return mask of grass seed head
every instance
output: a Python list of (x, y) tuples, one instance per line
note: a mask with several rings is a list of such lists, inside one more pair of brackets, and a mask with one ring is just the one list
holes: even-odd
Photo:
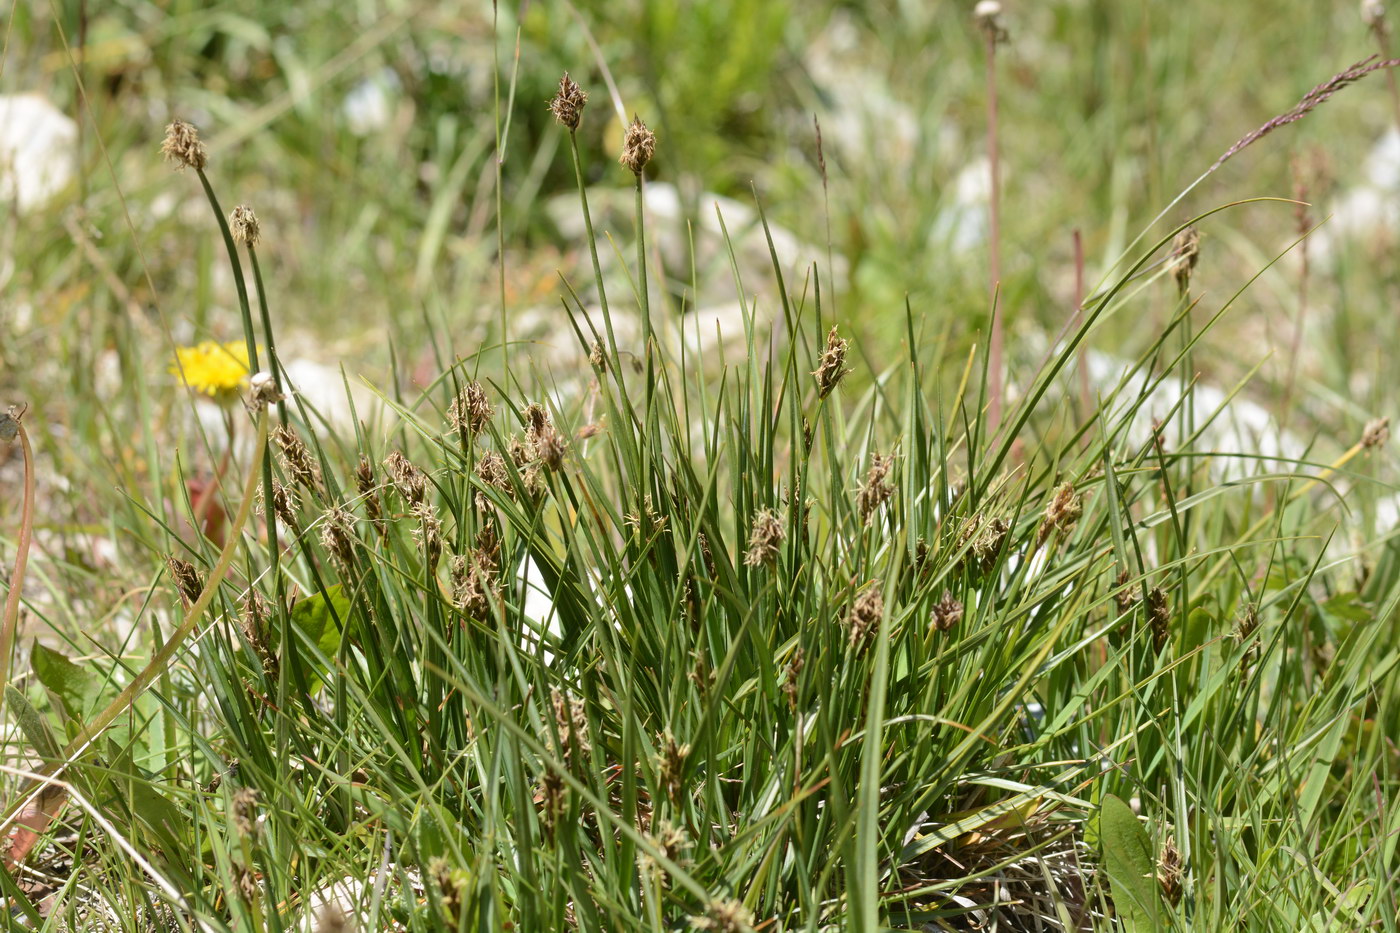
[(1183, 860), (1182, 855), (1173, 837), (1168, 836), (1163, 845), (1157, 868), (1157, 879), (1163, 895), (1169, 904), (1175, 906), (1179, 901), (1182, 893), (1181, 880), (1183, 869)]
[(392, 451), (385, 461), (385, 466), (395, 487), (404, 500), (413, 505), (421, 504), (426, 497), (428, 483), (424, 473), (400, 451)]
[(558, 736), (563, 745), (562, 757), (567, 767), (574, 768), (590, 755), (592, 750), (585, 704), (582, 699), (565, 693), (556, 688), (551, 688), (551, 707)]
[(895, 489), (886, 481), (891, 471), (894, 461), (893, 455), (883, 455), (876, 453), (871, 457), (871, 465), (860, 487), (857, 499), (858, 510), (863, 523), (869, 524), (875, 513), (891, 496)]
[(549, 470), (556, 472), (561, 469), (568, 444), (563, 435), (551, 425), (541, 432), (535, 439), (535, 447), (540, 460)]
[(682, 744), (677, 742), (671, 732), (667, 730), (657, 739), (660, 750), (655, 760), (658, 772), (658, 783), (668, 799), (674, 803), (681, 799), (685, 763), (692, 749), (688, 743)]
[(1046, 508), (1045, 515), (1037, 535), (1037, 547), (1041, 544), (1055, 531), (1066, 533), (1073, 528), (1083, 513), (1082, 498), (1077, 494), (1070, 483), (1064, 483), (1058, 489)]
[(1147, 609), (1149, 626), (1153, 640), (1154, 650), (1161, 651), (1166, 644), (1170, 634), (1171, 611), (1169, 596), (1161, 586), (1155, 586), (1148, 592), (1147, 601)]
[(964, 605), (959, 600), (955, 599), (949, 590), (945, 590), (941, 600), (934, 604), (931, 611), (931, 623), (935, 629), (941, 632), (950, 630), (960, 622), (964, 613)]
[(476, 381), (467, 384), (450, 405), (448, 415), (448, 422), (456, 430), (465, 432), (470, 436), (475, 437), (485, 429), (494, 412), (483, 387)]
[(983, 33), (989, 43), (995, 45), (1005, 42), (1009, 37), (1002, 21), (1003, 6), (998, 0), (979, 0), (973, 11), (974, 22)]
[(634, 120), (627, 128), (624, 140), (624, 147), (619, 162), (639, 177), (655, 153), (656, 139), (655, 135), (634, 113)]
[(589, 358), (591, 365), (600, 372), (606, 372), (607, 368), (607, 357), (604, 346), (601, 341), (595, 341), (591, 348)]
[(785, 668), (785, 677), (781, 688), (787, 700), (790, 710), (796, 710), (799, 687), (799, 680), (800, 674), (805, 664), (805, 652), (799, 644), (794, 651)]
[(764, 508), (757, 513), (754, 518), (747, 550), (744, 557), (744, 564), (750, 567), (771, 566), (775, 564), (781, 545), (787, 533), (778, 515), (771, 508)]
[(230, 818), (235, 831), (240, 837), (251, 840), (256, 836), (258, 824), (258, 794), (255, 788), (244, 786), (234, 792), (231, 799)]
[(414, 533), (424, 557), (425, 565), (430, 576), (434, 572), (442, 552), (441, 522), (431, 504), (423, 500), (414, 504), (411, 510), (419, 525)]
[(1384, 445), (1390, 438), (1389, 421), (1388, 417), (1379, 417), (1366, 422), (1360, 443), (1364, 449), (1372, 449)]
[(238, 205), (230, 212), (229, 223), (230, 231), (235, 241), (243, 243), (250, 247), (256, 247), (260, 239), (260, 224), (252, 208), (245, 205)]
[(817, 382), (819, 399), (825, 399), (836, 387), (844, 376), (850, 373), (844, 367), (849, 341), (839, 337), (837, 328), (833, 326), (828, 334), (825, 349), (820, 359), (818, 368), (812, 372)]
[(1173, 274), (1180, 290), (1184, 293), (1188, 288), (1199, 257), (1201, 236), (1196, 226), (1189, 226), (1176, 235), (1173, 241), (1169, 258)]
[(167, 566), (180, 597), (183, 605), (187, 609), (197, 601), (202, 593), (204, 584), (193, 563), (172, 555), (167, 558)]
[(307, 446), (290, 426), (280, 425), (272, 432), (272, 441), (281, 454), (284, 465), (288, 473), (295, 481), (314, 494), (317, 490), (320, 482), (319, 470)]
[(342, 506), (334, 506), (325, 512), (322, 521), (321, 541), (326, 550), (331, 554), (343, 573), (353, 565), (355, 536), (354, 515)]
[(272, 404), (284, 401), (285, 397), (272, 374), (266, 371), (261, 371), (250, 375), (249, 380), (249, 395), (248, 406), (249, 410), (255, 413), (262, 411)]
[(884, 604), (880, 581), (877, 579), (853, 601), (846, 619), (850, 646), (858, 650), (862, 649), (876, 636), (884, 611)]
[(277, 519), (289, 528), (298, 529), (297, 513), (298, 503), (297, 494), (294, 488), (273, 480), (272, 485), (272, 507)]
[(576, 131), (580, 123), (581, 113), (587, 102), (588, 94), (564, 72), (560, 80), (558, 92), (549, 105), (549, 109), (559, 123), (567, 127), (571, 132)]
[(161, 146), (161, 151), (167, 161), (174, 162), (178, 171), (188, 167), (200, 172), (207, 166), (207, 151), (194, 125), (175, 119), (167, 127), (165, 136)]
[(1387, 33), (1387, 26), (1385, 18), (1385, 5), (1383, 0), (1361, 0), (1360, 7), (1360, 15), (1363, 22), (1367, 27), (1383, 36)]
[(738, 900), (725, 898), (713, 901), (708, 905), (705, 915), (690, 918), (690, 924), (693, 929), (715, 933), (752, 933), (754, 919), (752, 913)]
[(355, 473), (356, 487), (360, 498), (365, 504), (367, 516), (381, 535), (387, 531), (383, 516), (382, 505), (378, 494), (373, 465), (366, 455), (360, 454)]

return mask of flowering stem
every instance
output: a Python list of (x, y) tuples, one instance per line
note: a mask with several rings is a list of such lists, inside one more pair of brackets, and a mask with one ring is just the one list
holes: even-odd
[(207, 198), (211, 205), (224, 240), (239, 301), (249, 362), (250, 372), (260, 371), (250, 304), (242, 269), (232, 234), (217, 198), (203, 169), (196, 169)]
[[(254, 284), (259, 306), (262, 328), (269, 358), (268, 369), (281, 392), (285, 394), (287, 389), (276, 348), (260, 266), (253, 243), (249, 241), (246, 246), (254, 278)], [(287, 420), (286, 399), (280, 399), (277, 404), (279, 418), (284, 424)], [(255, 363), (252, 371), (257, 371)], [(250, 362), (254, 360), (251, 354)]]
[(1001, 421), (1003, 398), (1003, 328), (1000, 301), (996, 298), (1001, 281), (1000, 228), (1000, 181), (996, 68), (996, 52), (997, 38), (994, 30), (988, 30), (986, 35), (987, 53), (986, 65), (987, 99), (987, 146), (990, 172), (989, 217), (990, 291), (993, 297), (993, 302), (988, 359), (990, 390), (988, 414), (988, 434), (995, 434)]
[(24, 466), (23, 500), (15, 563), (11, 577), (6, 602), (3, 627), (0, 631), (0, 708), (3, 708), (3, 691), (10, 678), (22, 587), (32, 537), (35, 490), (33, 454), (29, 439), (22, 423), (17, 422)]

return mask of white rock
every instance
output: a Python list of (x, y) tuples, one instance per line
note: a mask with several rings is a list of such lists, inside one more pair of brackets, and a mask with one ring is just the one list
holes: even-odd
[(75, 173), (76, 163), (77, 124), (38, 93), (0, 95), (0, 200), (16, 205), (23, 213), (40, 207), (69, 185)]

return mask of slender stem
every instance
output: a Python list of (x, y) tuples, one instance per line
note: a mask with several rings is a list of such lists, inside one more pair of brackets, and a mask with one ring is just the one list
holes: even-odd
[(508, 359), (508, 335), (505, 260), (503, 220), (502, 164), (503, 160), (499, 62), (498, 53), (498, 1), (493, 0), (492, 9), (493, 88), (495, 133), (495, 148), (494, 157), (498, 279), (501, 347), (503, 361)]
[[(987, 101), (987, 145), (990, 173), (989, 211), (990, 295), (996, 296), (1001, 282), (1000, 225), (1000, 180), (996, 67), (996, 53), (997, 37), (990, 29), (986, 35), (987, 53), (986, 63)], [(988, 417), (988, 436), (994, 435), (1000, 424), (1002, 413), (1004, 384), (1003, 361), (1003, 326), (1000, 302), (994, 296), (990, 334), (988, 363), (990, 387)]]
[(203, 170), (196, 169), (197, 173), (214, 213), (222, 235), (232, 270), (241, 312), (250, 370), (255, 373), (260, 370), (257, 351), (256, 340), (249, 299), (241, 265), (233, 237), (216, 195)]
[(579, 192), (586, 233), (595, 279), (599, 302), (603, 317), (609, 345), (606, 349), (611, 369), (617, 381), (621, 383), (619, 360), (616, 344), (595, 237), (586, 195), (586, 189), (575, 131), (570, 129), (569, 134), (571, 154)]
[[(258, 302), (263, 333), (269, 359), (269, 370), (280, 390), (284, 393), (289, 389), (284, 382), (284, 375), (276, 349), (273, 330), (259, 263), (254, 246), (250, 242), (246, 246), (254, 278), (254, 284)], [(285, 399), (277, 401), (279, 419), (284, 423), (288, 420)]]
[[(1073, 233), (1075, 283), (1073, 325), (1076, 333), (1083, 325), (1084, 280), (1085, 264), (1082, 237), (1080, 232), (1077, 228)], [(1092, 414), (1090, 378), (1085, 342), (1081, 341), (1077, 350), (1078, 380), (1081, 419), (1088, 419)], [(1087, 431), (1085, 435), (1086, 447), (1091, 439)]]
[(10, 580), (5, 609), (3, 628), (0, 632), (0, 708), (3, 708), (3, 688), (9, 684), (22, 589), (32, 537), (34, 501), (35, 497), (34, 458), (29, 439), (22, 423), (17, 423), (24, 465), (23, 501), (15, 564)]

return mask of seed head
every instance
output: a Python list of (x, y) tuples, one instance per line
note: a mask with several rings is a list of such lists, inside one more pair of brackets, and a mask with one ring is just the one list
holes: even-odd
[(422, 471), (418, 468), (400, 451), (392, 451), (384, 462), (393, 483), (401, 496), (412, 505), (417, 505), (425, 500), (427, 489), (427, 480)]
[(1002, 5), (998, 0), (980, 0), (974, 8), (973, 15), (975, 22), (989, 42), (995, 45), (1006, 41), (1008, 37), (1001, 18), (1003, 10)]
[(177, 171), (188, 167), (201, 172), (207, 164), (207, 152), (194, 126), (177, 119), (167, 125), (165, 137), (161, 146), (161, 152), (167, 160), (176, 164)]
[(656, 758), (659, 785), (668, 799), (674, 803), (680, 799), (685, 762), (691, 750), (690, 744), (678, 744), (669, 729), (657, 738), (661, 749)]
[(335, 506), (326, 511), (323, 517), (321, 540), (323, 545), (336, 561), (342, 572), (346, 572), (353, 565), (355, 532), (353, 513), (341, 506)]
[(1360, 7), (1361, 18), (1367, 27), (1383, 35), (1386, 31), (1385, 12), (1385, 4), (1380, 0), (1361, 0)]
[(355, 474), (357, 490), (361, 499), (365, 503), (367, 516), (380, 535), (385, 534), (387, 529), (383, 517), (381, 503), (378, 494), (373, 465), (365, 455), (360, 454)]
[(564, 693), (554, 687), (551, 691), (551, 704), (558, 736), (563, 744), (562, 756), (566, 765), (572, 767), (590, 755), (592, 750), (589, 735), (586, 707), (582, 699)]
[(464, 431), (473, 438), (484, 430), (493, 415), (493, 409), (481, 384), (474, 381), (466, 385), (449, 407), (448, 418), (449, 424), (458, 431)]
[(535, 445), (540, 460), (552, 471), (557, 472), (562, 468), (563, 459), (567, 448), (567, 442), (561, 433), (551, 425), (535, 438)]
[(590, 363), (600, 372), (605, 372), (607, 368), (607, 356), (603, 345), (601, 341), (595, 341), (591, 349), (589, 357)]
[(291, 427), (280, 424), (272, 433), (272, 440), (281, 453), (285, 468), (290, 476), (309, 491), (315, 493), (320, 481), (319, 469), (312, 458), (308, 448)]
[(1070, 483), (1065, 483), (1058, 488), (1055, 495), (1047, 506), (1044, 518), (1037, 534), (1037, 546), (1043, 543), (1053, 531), (1069, 532), (1081, 516), (1083, 511), (1082, 500)]
[(949, 590), (945, 590), (941, 600), (933, 605), (931, 613), (931, 623), (935, 629), (941, 632), (950, 630), (960, 622), (964, 613), (964, 607), (963, 603), (954, 598)]
[(794, 651), (785, 669), (785, 677), (781, 688), (787, 699), (790, 709), (796, 710), (800, 674), (805, 664), (805, 652), (799, 644)]
[(884, 613), (884, 605), (880, 581), (877, 579), (855, 599), (850, 608), (846, 620), (851, 648), (861, 650), (874, 638)]
[(484, 622), (490, 618), (492, 598), (499, 599), (500, 595), (497, 580), (497, 568), (494, 555), (488, 548), (477, 548), (467, 555), (459, 555), (452, 558), (451, 571), (454, 604), (470, 618)]
[(1114, 598), (1116, 607), (1120, 615), (1127, 613), (1138, 599), (1137, 589), (1128, 585), (1133, 575), (1125, 568), (1118, 575), (1115, 580), (1115, 589)]
[(578, 129), (582, 111), (587, 101), (587, 93), (564, 72), (560, 80), (558, 92), (549, 105), (549, 109), (559, 123), (567, 127), (571, 132)]
[(193, 605), (199, 598), (203, 590), (204, 585), (193, 563), (172, 555), (167, 558), (167, 566), (182, 602), (186, 609)]
[(234, 208), (230, 215), (229, 221), (230, 231), (235, 241), (244, 243), (249, 247), (256, 247), (260, 239), (260, 227), (257, 217), (251, 208), (245, 205), (239, 205)]
[(249, 646), (261, 662), (264, 673), (270, 677), (276, 677), (278, 668), (277, 658), (271, 647), (269, 638), (268, 609), (265, 599), (257, 590), (250, 590), (249, 596), (245, 600), (240, 620), (242, 631)]
[(230, 812), (232, 824), (237, 834), (243, 838), (250, 839), (256, 835), (258, 816), (258, 794), (255, 788), (244, 786), (233, 792)]
[(419, 523), (419, 527), (415, 530), (414, 534), (423, 553), (427, 571), (430, 577), (436, 567), (442, 551), (441, 522), (431, 504), (423, 500), (413, 504), (411, 511)]
[(1369, 450), (1384, 445), (1390, 438), (1389, 421), (1388, 417), (1378, 417), (1367, 422), (1364, 428), (1361, 443), (1362, 447)]
[(1169, 904), (1175, 906), (1181, 898), (1181, 877), (1183, 869), (1182, 854), (1177, 846), (1174, 838), (1169, 836), (1164, 843), (1162, 852), (1159, 858), (1157, 870), (1157, 879), (1163, 895)]
[(624, 140), (624, 147), (619, 162), (639, 177), (654, 155), (656, 142), (655, 134), (634, 114), (634, 120), (627, 128)]
[(861, 485), (857, 499), (858, 510), (864, 523), (868, 524), (875, 513), (890, 497), (894, 490), (886, 481), (894, 462), (894, 455), (883, 455), (876, 453), (872, 455), (871, 465)]
[(1173, 241), (1170, 256), (1171, 267), (1179, 288), (1184, 293), (1189, 287), (1191, 278), (1199, 257), (1201, 236), (1196, 226), (1189, 226), (1176, 235)]
[(1162, 587), (1157, 586), (1149, 590), (1147, 598), (1147, 611), (1149, 626), (1153, 640), (1154, 650), (1160, 652), (1166, 644), (1170, 634), (1171, 611), (1167, 594)]
[(298, 527), (297, 516), (298, 498), (294, 487), (290, 487), (273, 479), (272, 486), (272, 504), (274, 516), (286, 526), (294, 529)]
[(535, 801), (541, 805), (540, 814), (541, 825), (547, 838), (553, 840), (558, 827), (564, 817), (566, 808), (566, 786), (561, 775), (552, 768), (547, 768), (541, 778), (535, 796)]
[(1008, 520), (1001, 518), (993, 519), (983, 525), (980, 515), (971, 520), (972, 524), (964, 527), (963, 534), (965, 538), (971, 534), (976, 536), (972, 538), (971, 555), (976, 569), (983, 573), (989, 573), (995, 568), (1011, 526)]
[(786, 530), (777, 514), (771, 508), (763, 508), (754, 517), (747, 550), (744, 559), (745, 566), (756, 567), (764, 565), (773, 566), (778, 555), (780, 547), (786, 535)]
[[(500, 490), (511, 496), (513, 492), (509, 474), (503, 457), (494, 451), (487, 451), (477, 461), (475, 471), (478, 478), (486, 485)], [(488, 510), (492, 502), (480, 491), (477, 496), (477, 505), (483, 511)]]
[(271, 373), (266, 371), (262, 371), (250, 375), (249, 380), (249, 409), (255, 413), (263, 410), (268, 406), (285, 400), (285, 395), (281, 392), (275, 379)]
[(848, 346), (848, 341), (839, 337), (837, 328), (833, 326), (828, 334), (826, 347), (820, 359), (818, 369), (812, 373), (817, 379), (819, 399), (825, 399), (849, 371), (843, 369)]
[(750, 933), (753, 929), (753, 915), (740, 901), (727, 898), (713, 901), (708, 905), (705, 915), (692, 917), (689, 922), (693, 929), (715, 933)]

